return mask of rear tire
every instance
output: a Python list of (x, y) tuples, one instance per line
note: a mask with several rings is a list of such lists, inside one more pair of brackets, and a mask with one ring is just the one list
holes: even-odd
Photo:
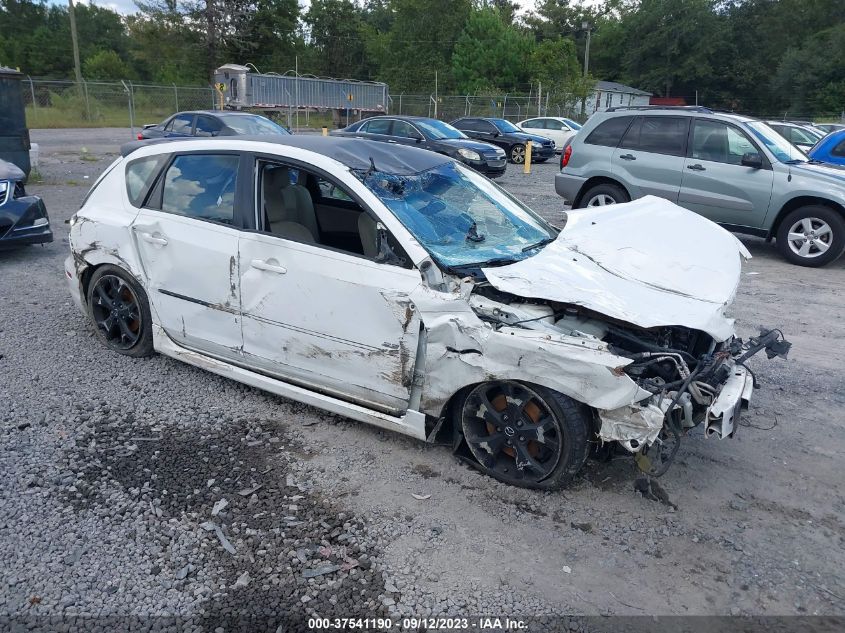
[(776, 244), (782, 257), (793, 264), (809, 267), (821, 267), (838, 259), (845, 250), (845, 220), (838, 211), (822, 205), (807, 205), (791, 212), (784, 217), (779, 226), (776, 238)]
[(129, 274), (121, 268), (111, 265), (103, 265), (95, 270), (88, 285), (86, 296), (88, 314), (98, 336), (109, 349), (124, 355), (137, 358), (153, 355), (153, 344), (151, 316), (147, 295), (138, 282)]
[(603, 206), (622, 203), (630, 201), (630, 197), (624, 189), (617, 185), (608, 183), (604, 183), (592, 187), (582, 195), (576, 208), (584, 208), (592, 206)]
[(588, 407), (564, 395), (540, 386), (511, 381), (494, 381), (480, 384), (468, 391), (460, 406), (456, 408), (454, 424), (460, 429), (469, 452), (483, 472), (505, 483), (522, 487), (551, 490), (563, 487), (572, 481), (585, 462), (589, 451), (588, 434), (591, 427), (591, 416)]

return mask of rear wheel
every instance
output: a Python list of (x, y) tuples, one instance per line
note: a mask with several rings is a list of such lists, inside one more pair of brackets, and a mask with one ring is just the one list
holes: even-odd
[(627, 202), (631, 199), (623, 188), (617, 185), (605, 183), (591, 187), (581, 198), (577, 208), (582, 208), (596, 206), (603, 206)]
[(458, 411), (462, 432), (470, 452), (484, 472), (506, 483), (524, 487), (547, 489), (557, 489), (569, 483), (582, 466), (588, 454), (589, 413), (584, 406), (563, 395), (539, 386), (531, 386), (513, 381), (497, 381), (479, 384), (469, 392)]
[(780, 223), (776, 237), (778, 250), (786, 260), (794, 264), (810, 267), (824, 266), (840, 257), (845, 249), (845, 221), (840, 213), (833, 209), (820, 205), (808, 205), (790, 212)]
[(151, 317), (146, 295), (138, 282), (122, 269), (111, 265), (105, 265), (95, 271), (89, 283), (87, 294), (87, 303), (89, 316), (100, 339), (112, 350), (125, 355), (135, 357), (150, 356), (153, 352)]

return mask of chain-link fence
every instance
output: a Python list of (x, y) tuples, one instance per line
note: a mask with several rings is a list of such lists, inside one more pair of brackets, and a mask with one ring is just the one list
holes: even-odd
[(72, 81), (57, 81), (26, 78), (23, 87), (28, 127), (33, 128), (99, 127), (139, 127), (146, 123), (157, 123), (175, 112), (193, 109), (211, 109), (215, 107), (215, 97), (213, 88), (138, 84), (130, 81), (114, 82), (102, 82), (84, 81), (78, 84)]
[(476, 95), (442, 95), (401, 94), (389, 96), (389, 110), (391, 114), (434, 117), (447, 121), (466, 116), (497, 117), (517, 121), (536, 116), (559, 116), (581, 120), (580, 106), (574, 105), (572, 101), (565, 103), (550, 102), (548, 97), (537, 98), (525, 95), (515, 95), (507, 94), (480, 96)]

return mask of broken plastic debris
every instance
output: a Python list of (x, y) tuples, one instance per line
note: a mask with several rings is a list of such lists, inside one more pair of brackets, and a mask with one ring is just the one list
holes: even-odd
[(302, 577), (307, 579), (326, 574), (333, 573), (341, 568), (341, 566), (337, 564), (327, 564), (329, 565), (324, 565), (314, 568), (310, 568), (303, 570)]
[(571, 567), (567, 566), (563, 566), (562, 571), (565, 573), (570, 574), (572, 571)]
[(243, 497), (248, 497), (250, 496), (262, 488), (263, 488), (263, 484), (258, 484), (248, 488), (246, 488), (239, 491), (238, 494)]
[(219, 526), (215, 526), (214, 529), (215, 533), (219, 540), (222, 546), (231, 554), (236, 554), (236, 550), (223, 533)]
[(218, 516), (218, 514), (228, 506), (228, 502), (224, 497), (215, 503), (211, 511), (211, 516)]
[(217, 526), (212, 522), (208, 521), (200, 524), (200, 527), (206, 531), (214, 531)]
[(238, 577), (233, 586), (233, 588), (241, 588), (246, 587), (249, 583), (251, 579), (248, 571), (245, 571)]
[(412, 497), (418, 500), (426, 500), (430, 498), (432, 496), (429, 494), (422, 494), (412, 493)]

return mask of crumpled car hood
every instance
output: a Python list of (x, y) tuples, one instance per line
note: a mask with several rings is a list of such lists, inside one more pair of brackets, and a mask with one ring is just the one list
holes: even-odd
[(629, 203), (569, 211), (567, 225), (557, 239), (534, 256), (510, 265), (482, 269), (486, 278), (497, 289), (519, 296), (579, 305), (604, 315), (643, 327), (683, 326), (704, 331), (720, 342), (733, 335), (733, 320), (724, 317), (724, 308), (733, 301), (739, 282), (742, 260), (752, 257), (744, 245), (730, 233), (712, 222), (661, 198), (648, 196)]

